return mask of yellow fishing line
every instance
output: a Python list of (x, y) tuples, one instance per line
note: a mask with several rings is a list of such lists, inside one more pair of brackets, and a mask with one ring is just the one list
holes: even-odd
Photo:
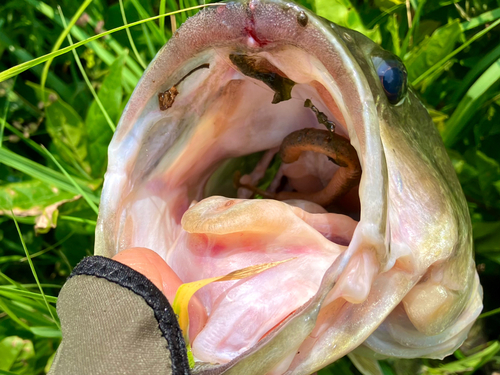
[(205, 279), (183, 284), (178, 288), (173, 304), (173, 309), (178, 318), (179, 325), (183, 332), (183, 335), (187, 345), (189, 362), (192, 368), (194, 365), (194, 360), (192, 356), (191, 349), (188, 338), (189, 317), (188, 310), (188, 305), (191, 298), (198, 290), (207, 285), (214, 282), (237, 280), (254, 276), (266, 270), (281, 264), (297, 258), (290, 258), (285, 260), (274, 262), (255, 265), (234, 271), (224, 276)]

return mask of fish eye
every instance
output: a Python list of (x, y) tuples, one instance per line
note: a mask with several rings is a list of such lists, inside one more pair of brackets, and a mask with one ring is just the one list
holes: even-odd
[(383, 89), (388, 99), (391, 104), (397, 104), (406, 96), (407, 90), (407, 72), (405, 67), (401, 60), (397, 56), (387, 53), (388, 56), (373, 56), (372, 60)]

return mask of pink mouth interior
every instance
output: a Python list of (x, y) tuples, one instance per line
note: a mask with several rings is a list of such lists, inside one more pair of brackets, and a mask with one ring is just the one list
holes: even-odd
[[(324, 273), (345, 247), (332, 243), (322, 236), (318, 230), (322, 231), (341, 219), (339, 214), (309, 214), (298, 208), (293, 208), (282, 203), (261, 201), (255, 203), (245, 200), (235, 201), (220, 197), (214, 197), (223, 209), (229, 204), (228, 211), (238, 209), (237, 205), (248, 206), (242, 209), (250, 216), (254, 211), (269, 210), (268, 223), (257, 222), (251, 219), (231, 229), (229, 233), (189, 233), (190, 229), (197, 231), (189, 226), (190, 214), (183, 218), (184, 229), (168, 259), (169, 264), (184, 282), (189, 282), (224, 275), (236, 270), (258, 264), (294, 259), (251, 278), (235, 281), (212, 283), (195, 294), (206, 308), (208, 320), (204, 328), (193, 341), (193, 354), (202, 361), (225, 363), (253, 346), (269, 331), (306, 302), (316, 293)], [(354, 220), (345, 217), (344, 235), (351, 236), (356, 224)], [(286, 226), (272, 225), (278, 217), (286, 220)]]
[[(258, 81), (246, 78), (225, 60), (221, 58), (210, 64), (210, 73), (205, 69), (196, 72), (180, 85), (176, 103), (180, 108), (190, 105), (190, 113), (201, 114), (196, 127), (191, 130), (189, 141), (175, 156), (165, 157), (147, 183), (135, 193), (130, 209), (137, 214), (126, 216), (123, 232), (128, 242), (151, 248), (163, 258), (182, 283), (224, 275), (249, 266), (295, 258), (287, 262), (247, 279), (209, 284), (197, 292), (193, 303), (201, 302), (205, 310), (190, 310), (190, 321), (205, 322), (204, 326), (190, 331), (190, 340), (194, 356), (198, 360), (213, 363), (227, 363), (253, 346), (317, 293), (324, 274), (350, 242), (359, 217), (359, 200), (357, 188), (326, 209), (306, 201), (284, 203), (272, 200), (222, 198), (221, 194), (227, 195), (216, 177), (231, 159), (278, 147), (285, 136), (295, 130), (310, 127), (324, 129), (310, 109), (303, 106), (304, 99), (310, 99), (339, 124), (337, 131), (346, 136), (344, 120), (330, 93), (314, 78), (304, 78), (304, 72), (287, 71), (287, 75), (300, 77), (292, 92), (292, 99), (272, 105), (273, 92)], [(297, 162), (282, 167), (282, 188), (309, 193), (324, 187), (339, 168), (322, 155), (306, 151)], [(358, 302), (368, 293), (370, 280), (361, 278), (357, 289), (345, 282), (333, 291), (335, 297)], [(187, 86), (191, 79), (207, 89), (196, 91)], [(218, 93), (207, 99), (207, 91)], [(169, 109), (174, 117), (175, 106)]]

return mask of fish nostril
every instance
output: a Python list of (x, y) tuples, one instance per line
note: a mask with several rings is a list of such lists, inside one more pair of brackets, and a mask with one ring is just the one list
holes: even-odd
[(297, 15), (297, 21), (301, 27), (306, 27), (308, 22), (308, 17), (304, 11), (300, 11)]

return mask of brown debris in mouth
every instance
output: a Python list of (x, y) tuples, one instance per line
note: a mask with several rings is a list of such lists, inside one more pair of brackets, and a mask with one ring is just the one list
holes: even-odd
[(174, 103), (176, 97), (179, 93), (177, 86), (184, 80), (189, 76), (196, 71), (200, 69), (208, 69), (211, 65), (207, 63), (199, 66), (195, 68), (188, 73), (183, 77), (174, 85), (169, 89), (165, 91), (158, 94), (158, 98), (160, 110), (163, 111), (171, 108)]
[(238, 171), (233, 177), (233, 183), (236, 188), (244, 188), (267, 199), (286, 200), (292, 200), (296, 199), (309, 201), (325, 207), (330, 205), (359, 185), (361, 174), (361, 167), (356, 151), (347, 139), (340, 135), (335, 133), (335, 123), (331, 120), (313, 104), (311, 100), (306, 99), (303, 107), (310, 108), (316, 116), (318, 123), (325, 126), (327, 130), (312, 128), (305, 128), (292, 132), (283, 139), (278, 154), (280, 160), (284, 163), (288, 164), (296, 162), (304, 151), (310, 151), (326, 155), (330, 161), (341, 167), (333, 176), (327, 186), (318, 191), (312, 192), (286, 191), (272, 192), (241, 181), (241, 175)]
[(158, 96), (160, 110), (162, 111), (166, 110), (172, 106), (175, 100), (175, 98), (178, 94), (179, 93), (176, 87), (174, 86), (164, 92), (159, 93)]
[(300, 199), (310, 201), (325, 207), (346, 194), (352, 189), (359, 184), (361, 176), (361, 167), (356, 152), (348, 140), (343, 137), (328, 130), (317, 129), (313, 128), (305, 128), (300, 130), (293, 132), (284, 139), (279, 152), (279, 156), (284, 163), (292, 163), (297, 161), (303, 151), (311, 151), (323, 154), (328, 156), (329, 160), (341, 167), (335, 174), (331, 180), (325, 188), (319, 191), (312, 193), (307, 193), (283, 191), (276, 193), (265, 191), (253, 186), (246, 184), (240, 182), (240, 174), (236, 173), (234, 177), (234, 182), (237, 187), (242, 187), (262, 196), (265, 198), (281, 200)]
[(334, 133), (336, 124), (332, 121), (330, 121), (326, 115), (322, 112), (320, 112), (318, 108), (312, 104), (312, 100), (308, 99), (304, 102), (304, 107), (307, 107), (311, 109), (315, 114), (319, 123), (324, 125), (331, 133)]
[(303, 151), (311, 151), (324, 154), (334, 163), (342, 167), (336, 172), (331, 180), (325, 188), (315, 193), (283, 192), (278, 193), (275, 198), (279, 200), (296, 199), (304, 199), (318, 204), (325, 207), (344, 195), (359, 184), (361, 176), (361, 166), (355, 150), (347, 139), (339, 135), (328, 130), (317, 129), (313, 128), (306, 128), (291, 133), (284, 139), (279, 152), (281, 158), (284, 163), (292, 163), (297, 161)]
[(275, 92), (272, 103), (275, 104), (291, 99), (291, 91), (295, 83), (276, 67), (263, 57), (245, 55), (243, 54), (230, 54), (229, 57), (232, 63), (245, 75), (263, 82)]

